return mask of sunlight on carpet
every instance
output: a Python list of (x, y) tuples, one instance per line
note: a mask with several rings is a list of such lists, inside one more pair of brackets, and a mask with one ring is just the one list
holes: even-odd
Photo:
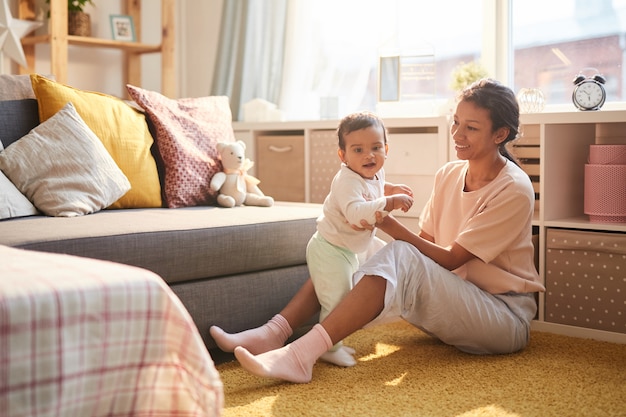
[(477, 408), (477, 409), (458, 415), (458, 417), (489, 417), (493, 416), (504, 417), (523, 417), (519, 414), (515, 413), (511, 413), (507, 411), (496, 405), (491, 405)]
[(315, 365), (312, 382), (308, 384), (294, 384), (252, 376), (244, 371), (236, 361), (218, 365), (225, 391), (224, 417), (255, 416), (429, 416), (488, 417), (613, 416), (626, 415), (626, 345), (622, 345), (537, 332), (533, 332), (531, 343), (524, 351), (510, 355), (480, 356), (465, 354), (430, 337), (403, 321), (360, 331), (345, 339), (343, 343), (356, 349), (358, 364), (350, 368), (343, 368), (320, 362)]
[(366, 362), (375, 359), (387, 356), (401, 349), (399, 346), (390, 345), (383, 343), (377, 343), (375, 348), (375, 352), (369, 355), (357, 359), (361, 362)]

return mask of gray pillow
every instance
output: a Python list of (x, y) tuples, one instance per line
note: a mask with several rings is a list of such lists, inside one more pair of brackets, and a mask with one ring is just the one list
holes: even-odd
[(32, 87), (30, 75), (22, 75), (0, 74), (0, 100), (16, 100), (28, 98), (36, 98)]
[(92, 213), (110, 206), (130, 189), (130, 183), (101, 142), (80, 117), (71, 102), (61, 110), (11, 146), (0, 153), (0, 168), (13, 184), (32, 202), (35, 207), (46, 215), (70, 217)]
[(36, 99), (22, 99), (20, 100), (14, 100), (0, 101), (0, 141), (5, 148), (28, 133), (39, 124), (38, 105)]

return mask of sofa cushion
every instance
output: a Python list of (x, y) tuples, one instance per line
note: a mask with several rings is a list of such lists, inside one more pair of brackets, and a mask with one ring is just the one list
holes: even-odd
[(227, 96), (214, 97), (186, 98), (176, 100), (170, 99), (156, 92), (146, 90), (127, 84), (129, 95), (145, 110), (155, 127), (158, 150), (162, 158), (165, 170), (164, 187), (164, 194), (167, 206), (171, 208), (215, 204), (217, 193), (210, 189), (210, 181), (214, 174), (222, 170), (216, 147), (217, 141), (234, 142), (234, 133), (232, 127), (232, 117)]
[(64, 253), (114, 261), (150, 269), (160, 275), (169, 283), (181, 282), (306, 264), (305, 254), (307, 242), (315, 230), (317, 217), (321, 214), (321, 205), (315, 204), (277, 202), (272, 208), (244, 206), (233, 208), (222, 208), (214, 206), (173, 209), (155, 209), (105, 210), (88, 216), (50, 219), (39, 216), (27, 217), (0, 222), (0, 244), (28, 249)]
[(79, 115), (102, 142), (109, 153), (130, 182), (132, 189), (110, 207), (114, 208), (162, 207), (160, 185), (155, 161), (150, 151), (153, 140), (148, 129), (144, 115), (137, 111), (120, 99), (102, 93), (83, 91), (53, 81), (41, 76), (31, 75), (33, 89), (38, 101), (40, 120), (43, 122), (58, 112), (67, 102), (72, 102)]
[(20, 100), (14, 100), (0, 101), (0, 141), (5, 148), (15, 141), (22, 137), (39, 124), (38, 108), (36, 99), (24, 99)]
[(31, 98), (36, 98), (31, 85), (30, 75), (22, 75), (0, 74), (0, 101), (9, 100), (17, 100)]
[[(0, 219), (5, 219), (40, 214), (36, 208), (15, 186), (4, 174), (1, 170), (0, 173)], [(3, 149), (2, 143), (0, 143), (0, 151), (4, 150)]]
[(7, 219), (17, 217), (36, 215), (39, 213), (35, 206), (26, 198), (4, 174), (0, 170), (0, 219)]
[(35, 128), (29, 133), (0, 154), (0, 168), (23, 194), (41, 211), (47, 215), (71, 217), (91, 213), (107, 207), (116, 201), (130, 189), (130, 184), (100, 141), (79, 116), (71, 103), (67, 103), (59, 112)]

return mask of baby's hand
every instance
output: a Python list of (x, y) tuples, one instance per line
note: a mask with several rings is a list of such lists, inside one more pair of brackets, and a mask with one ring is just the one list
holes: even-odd
[(403, 211), (403, 212), (407, 212), (412, 206), (414, 201), (411, 195), (401, 194), (396, 194), (391, 197), (393, 206), (393, 210), (399, 209)]
[(395, 184), (390, 187), (390, 195), (397, 194), (404, 194), (412, 197), (413, 195), (412, 189), (407, 185), (403, 184)]

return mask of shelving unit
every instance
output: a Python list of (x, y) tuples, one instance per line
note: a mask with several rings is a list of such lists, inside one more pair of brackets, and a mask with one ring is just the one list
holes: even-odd
[[(547, 235), (550, 230), (561, 230), (588, 233), (610, 233), (612, 238), (626, 241), (626, 223), (593, 223), (584, 212), (584, 167), (587, 162), (590, 144), (626, 144), (626, 111), (602, 111), (594, 112), (575, 112), (524, 114), (521, 118), (523, 136), (514, 150), (522, 159), (522, 165), (534, 182), (536, 202), (533, 226), (538, 241), (538, 268), (544, 284), (550, 280), (547, 263), (548, 249)], [(306, 122), (234, 123), (235, 136), (247, 143), (247, 154), (257, 166), (274, 172), (268, 183), (276, 181), (279, 188), (281, 181), (295, 181), (304, 187), (304, 201), (321, 203), (328, 190), (332, 178), (339, 166), (335, 133), (338, 121), (304, 121)], [(389, 133), (390, 154), (385, 166), (388, 180), (410, 184), (416, 193), (415, 208), (401, 217), (404, 224), (417, 230), (417, 217), (431, 190), (434, 171), (454, 156), (450, 145), (448, 121), (446, 117), (395, 119), (384, 120)], [(606, 288), (618, 288), (606, 299), (613, 307), (606, 310), (622, 312), (610, 319), (616, 331), (609, 331), (596, 328), (591, 320), (581, 320), (579, 325), (565, 325), (546, 315), (546, 306), (554, 306), (564, 294), (549, 292), (539, 294), (539, 314), (532, 327), (537, 330), (622, 343), (626, 343), (626, 255), (614, 257), (623, 265), (614, 273), (600, 272), (594, 280), (612, 280)], [(275, 160), (268, 160), (266, 150), (260, 150), (258, 146), (267, 146), (261, 138), (268, 137), (288, 137), (303, 144), (297, 155), (288, 155), (293, 149), (277, 146), (283, 157), (304, 161), (299, 169), (287, 169)], [(565, 298), (569, 284), (574, 291), (585, 291), (584, 284), (570, 282), (565, 278)], [(265, 191), (268, 185), (262, 174), (260, 188)]]
[[(30, 73), (34, 71), (35, 63), (35, 47), (39, 44), (50, 44), (50, 71), (57, 81), (67, 84), (68, 50), (69, 45), (80, 47), (117, 49), (124, 52), (123, 70), (125, 75), (124, 83), (141, 86), (141, 55), (151, 53), (161, 53), (161, 93), (169, 97), (176, 97), (175, 61), (174, 52), (174, 0), (161, 0), (161, 13), (162, 39), (160, 44), (145, 44), (140, 42), (141, 36), (141, 0), (122, 0), (123, 13), (132, 16), (136, 32), (137, 42), (126, 42), (90, 37), (72, 36), (68, 34), (68, 13), (66, 0), (50, 0), (49, 33), (44, 35), (30, 36), (22, 39), (25, 54), (28, 68), (20, 68), (20, 73)], [(19, 0), (19, 19), (30, 20), (36, 18), (35, 0)]]
[[(548, 234), (550, 230), (575, 232), (579, 239), (606, 232), (621, 242), (626, 242), (626, 223), (605, 223), (591, 222), (584, 212), (584, 168), (588, 161), (590, 144), (626, 144), (626, 111), (602, 111), (594, 112), (575, 112), (524, 114), (521, 118), (522, 130), (529, 133), (529, 138), (523, 138), (521, 144), (538, 144), (538, 161), (530, 160), (539, 167), (538, 184), (538, 199), (533, 224), (539, 236), (539, 271), (549, 291), (539, 295), (539, 318), (532, 324), (535, 329), (582, 337), (586, 337), (615, 342), (626, 343), (626, 256), (616, 253), (612, 258), (623, 266), (615, 271), (603, 271), (591, 277), (581, 271), (576, 277), (564, 276), (565, 286), (557, 293), (551, 290), (553, 276), (560, 272), (559, 267), (547, 262), (549, 250)], [(590, 320), (585, 320), (587, 307), (582, 307), (576, 297), (587, 297), (585, 285), (609, 287), (616, 281), (619, 292), (607, 295), (606, 299), (597, 300), (596, 310), (601, 310), (603, 303), (620, 304), (622, 314), (610, 318), (616, 331), (602, 330)], [(564, 302), (571, 303), (571, 315), (576, 315), (582, 325), (569, 325), (558, 323), (568, 317), (556, 319), (546, 314), (546, 308)], [(575, 251), (568, 249), (562, 262), (574, 264), (580, 262)], [(605, 285), (605, 280), (611, 280), (611, 285)]]
[[(340, 121), (334, 120), (318, 121), (252, 123), (238, 122), (233, 123), (236, 138), (246, 142), (248, 156), (255, 161), (255, 170), (252, 174), (258, 176), (261, 181), (260, 188), (270, 196), (274, 191), (281, 192), (285, 185), (285, 181), (289, 182), (290, 188), (303, 187), (304, 193), (295, 193), (295, 201), (322, 203), (330, 188), (330, 184), (340, 165), (337, 150), (336, 129)], [(389, 156), (385, 164), (386, 177), (390, 182), (405, 183), (413, 188), (415, 195), (415, 204), (408, 213), (397, 213), (406, 222), (416, 226), (420, 211), (430, 195), (436, 170), (448, 160), (448, 122), (446, 117), (433, 117), (410, 119), (388, 119), (384, 121), (389, 134)], [(297, 169), (293, 167), (289, 168), (282, 161), (303, 161)]]

